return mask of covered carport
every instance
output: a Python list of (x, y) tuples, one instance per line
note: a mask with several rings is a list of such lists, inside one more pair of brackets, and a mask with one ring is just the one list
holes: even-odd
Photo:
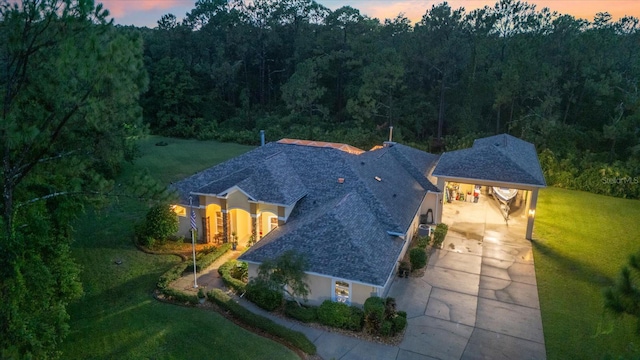
[(475, 140), (471, 148), (453, 151), (442, 154), (431, 175), (437, 178), (437, 187), (445, 193), (447, 183), (467, 184), (485, 186), (490, 189), (493, 187), (526, 190), (525, 206), (525, 214), (527, 218), (526, 238), (531, 241), (533, 230), (539, 188), (547, 187), (534, 145), (530, 143), (507, 134), (503, 134)]

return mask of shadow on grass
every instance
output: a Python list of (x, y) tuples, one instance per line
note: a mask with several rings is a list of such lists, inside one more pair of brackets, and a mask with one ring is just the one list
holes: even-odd
[(586, 262), (582, 262), (576, 259), (568, 257), (559, 253), (550, 247), (539, 241), (534, 238), (532, 245), (534, 252), (545, 257), (551, 261), (554, 265), (558, 267), (560, 273), (569, 275), (579, 280), (597, 284), (598, 285), (603, 287), (610, 286), (614, 283), (614, 280), (600, 271), (596, 270)]

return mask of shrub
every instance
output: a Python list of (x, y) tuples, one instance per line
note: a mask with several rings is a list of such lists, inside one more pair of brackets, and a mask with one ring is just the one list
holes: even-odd
[(427, 257), (426, 252), (424, 249), (418, 248), (414, 248), (410, 250), (409, 256), (412, 269), (413, 270), (420, 269), (424, 267), (426, 265), (427, 261)]
[(350, 315), (348, 320), (345, 325), (347, 330), (356, 331), (361, 331), (363, 327), (364, 319), (364, 314), (363, 310), (355, 306), (350, 306)]
[(175, 289), (170, 288), (166, 288), (162, 290), (162, 293), (166, 296), (170, 297), (176, 301), (186, 303), (194, 304), (194, 305), (199, 303), (198, 297), (199, 296), (186, 293), (183, 292)]
[(364, 306), (364, 314), (365, 330), (372, 334), (376, 334), (380, 332), (382, 324), (385, 318), (385, 303), (383, 299), (379, 297), (370, 297), (365, 301)]
[(396, 313), (396, 303), (395, 298), (391, 297), (387, 297), (384, 302), (385, 304), (385, 319), (390, 319), (394, 317)]
[[(196, 270), (199, 272), (207, 268), (216, 260), (226, 253), (231, 248), (231, 244), (226, 243), (222, 245), (218, 248), (213, 247), (209, 248), (207, 253), (197, 258), (196, 259)], [(214, 249), (210, 251), (209, 249)]]
[(433, 237), (433, 246), (435, 247), (439, 247), (443, 242), (445, 238), (448, 231), (448, 225), (444, 224), (445, 223), (441, 223), (436, 226)]
[(401, 332), (406, 328), (407, 324), (406, 314), (405, 312), (405, 316), (402, 316), (398, 313), (396, 316), (391, 319), (391, 321), (393, 325), (392, 329), (392, 333), (393, 335), (397, 334)]
[(137, 229), (139, 237), (145, 241), (149, 238), (152, 238), (159, 242), (163, 242), (170, 236), (174, 234), (178, 231), (179, 227), (178, 219), (176, 215), (167, 204), (159, 204), (151, 207), (146, 214), (144, 225)]
[(321, 324), (337, 328), (358, 331), (362, 329), (363, 312), (359, 308), (342, 303), (325, 300), (317, 310), (317, 315), (318, 319)]
[(426, 249), (431, 239), (427, 236), (419, 236), (417, 240), (417, 247), (419, 248)]
[(246, 286), (246, 294), (247, 298), (258, 306), (268, 311), (272, 311), (280, 307), (283, 302), (283, 296), (282, 292), (274, 290), (268, 287), (267, 284), (254, 278)]
[(235, 302), (229, 296), (219, 289), (215, 289), (207, 293), (208, 299), (231, 313), (237, 319), (248, 325), (262, 330), (305, 352), (312, 355), (316, 354), (316, 347), (305, 335), (300, 332), (292, 330), (276, 323), (269, 319), (251, 312)]
[(391, 320), (384, 320), (381, 325), (380, 327), (379, 334), (383, 336), (388, 337), (394, 335), (393, 330), (393, 324)]
[(317, 307), (311, 306), (300, 306), (294, 301), (287, 301), (285, 305), (285, 314), (290, 317), (303, 322), (307, 323), (314, 322), (318, 319), (317, 314)]
[[(238, 279), (233, 276), (233, 269), (237, 268), (238, 260), (230, 260), (225, 263), (218, 268), (218, 272), (221, 276), (223, 281), (227, 287), (231, 288), (240, 293), (245, 292), (246, 288), (246, 283)], [(246, 263), (244, 263), (246, 267)]]
[(188, 264), (181, 263), (176, 265), (160, 276), (157, 286), (161, 291), (168, 288), (170, 283), (176, 280), (182, 276)]

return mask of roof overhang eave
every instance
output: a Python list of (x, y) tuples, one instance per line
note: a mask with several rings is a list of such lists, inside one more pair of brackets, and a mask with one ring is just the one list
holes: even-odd
[(546, 183), (542, 185), (538, 184), (530, 184), (513, 182), (493, 180), (451, 176), (440, 174), (433, 174), (434, 177), (441, 178), (447, 181), (453, 181), (462, 183), (473, 184), (480, 184), (490, 186), (496, 186), (512, 188), (518, 189), (531, 190), (538, 189), (546, 187)]

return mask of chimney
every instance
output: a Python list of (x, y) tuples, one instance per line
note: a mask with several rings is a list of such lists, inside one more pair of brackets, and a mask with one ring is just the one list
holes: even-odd
[(393, 134), (393, 126), (390, 126), (389, 129), (389, 142), (390, 142), (394, 141), (392, 140)]
[(265, 130), (260, 130), (260, 142), (261, 146), (264, 146), (265, 144)]

